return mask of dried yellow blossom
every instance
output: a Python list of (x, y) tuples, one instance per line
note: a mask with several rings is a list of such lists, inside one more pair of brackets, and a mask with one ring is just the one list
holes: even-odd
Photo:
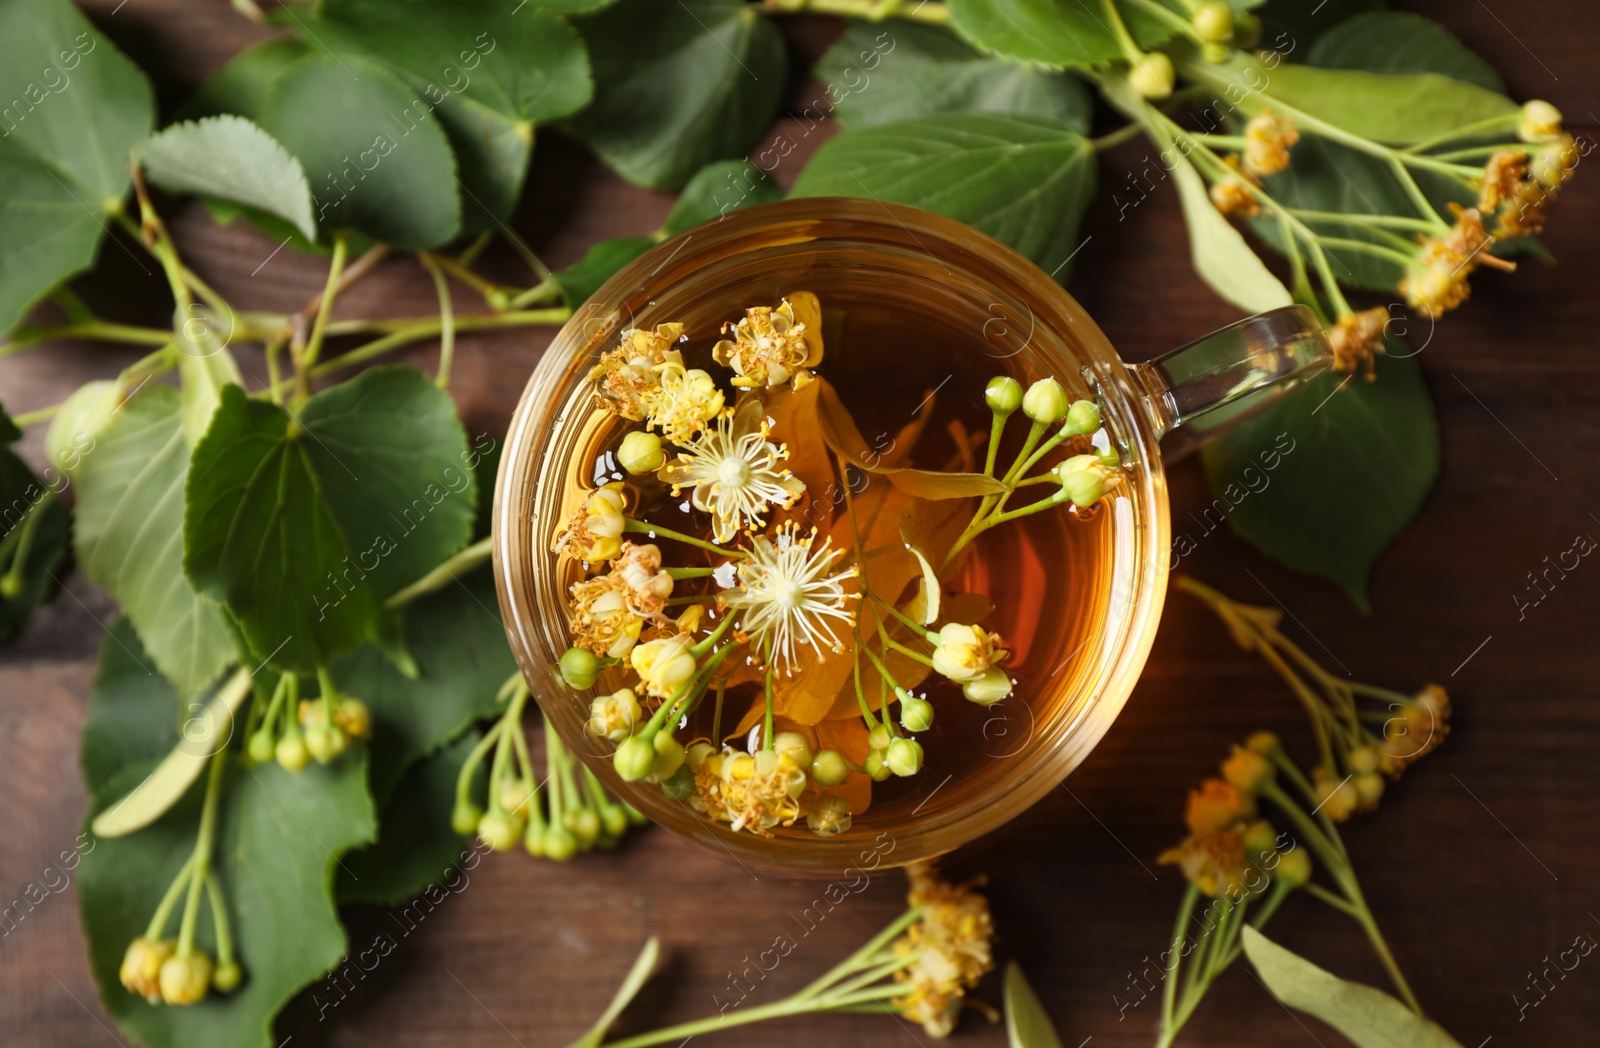
[(153, 1004), (161, 1000), (159, 977), (162, 966), (174, 953), (177, 943), (172, 940), (153, 940), (140, 937), (134, 939), (127, 948), (119, 973), (120, 982), (129, 991), (144, 997)]
[(1257, 177), (1281, 172), (1288, 167), (1290, 160), (1289, 150), (1298, 142), (1300, 135), (1292, 120), (1286, 116), (1277, 116), (1264, 109), (1248, 122), (1245, 129), (1246, 144), (1243, 156), (1243, 167), (1246, 172)]
[(1494, 258), (1487, 250), (1494, 240), (1485, 230), (1480, 213), (1475, 209), (1463, 209), (1454, 203), (1450, 207), (1458, 219), (1455, 225), (1445, 236), (1424, 238), (1417, 259), (1400, 283), (1399, 288), (1409, 303), (1430, 318), (1435, 318), (1465, 302), (1470, 292), (1467, 278), (1480, 263), (1504, 269), (1515, 269), (1514, 263)]
[(721, 412), (724, 402), (724, 395), (707, 372), (699, 369), (686, 369), (680, 364), (667, 363), (661, 366), (658, 386), (644, 395), (643, 402), (648, 424), (651, 428), (659, 428), (664, 438), (680, 445), (688, 444), (702, 428)]
[(943, 1038), (951, 1033), (965, 996), (993, 966), (992, 940), (994, 928), (987, 900), (969, 885), (953, 886), (937, 878), (928, 863), (916, 863), (906, 868), (911, 884), (908, 894), (908, 905), (921, 908), (921, 915), (895, 944), (895, 952), (902, 957), (915, 955), (917, 960), (894, 974), (896, 980), (907, 987), (907, 994), (893, 1001), (903, 1015), (921, 1025), (930, 1036)]
[(1450, 730), (1449, 720), (1451, 712), (1450, 698), (1444, 688), (1430, 683), (1416, 694), (1412, 703), (1385, 725), (1385, 736), (1380, 746), (1380, 767), (1387, 774), (1397, 778), (1405, 768), (1441, 745)]
[(1371, 381), (1375, 376), (1375, 355), (1383, 350), (1383, 336), (1390, 317), (1387, 310), (1381, 307), (1374, 308), (1342, 316), (1327, 335), (1334, 357), (1334, 368), (1340, 372), (1351, 373), (1364, 365), (1366, 380)]
[(1242, 886), (1249, 864), (1244, 842), (1245, 827), (1235, 824), (1212, 832), (1193, 834), (1178, 845), (1159, 855), (1159, 863), (1179, 865), (1186, 879), (1206, 895), (1216, 897), (1225, 893), (1236, 894)]
[(626, 582), (614, 572), (575, 583), (571, 589), (573, 601), (572, 630), (575, 644), (602, 656), (617, 658), (627, 655), (636, 643), (645, 619), (630, 608), (630, 590)]
[(1255, 179), (1251, 176), (1239, 173), (1239, 159), (1235, 154), (1225, 158), (1225, 162), (1234, 173), (1223, 178), (1211, 186), (1209, 193), (1212, 204), (1225, 216), (1250, 219), (1260, 213), (1260, 206), (1252, 189)]
[(721, 752), (692, 757), (690, 761), (695, 782), (695, 791), (688, 804), (714, 820), (728, 823), (734, 831), (747, 830), (762, 836), (772, 836), (772, 827), (791, 825), (805, 812), (800, 800), (808, 785), (805, 772), (791, 756), (772, 750), (763, 750), (753, 755), (725, 747)]
[(641, 422), (645, 417), (645, 397), (660, 387), (660, 367), (669, 364), (682, 365), (682, 356), (675, 346), (682, 336), (684, 325), (677, 323), (659, 324), (654, 331), (628, 329), (622, 333), (620, 346), (603, 354), (587, 377), (598, 384), (597, 397), (611, 410), (624, 418)]
[(1191, 833), (1197, 835), (1211, 834), (1236, 822), (1252, 819), (1256, 813), (1255, 799), (1227, 781), (1214, 778), (1204, 781), (1199, 789), (1191, 790), (1188, 796), (1185, 819)]
[(744, 387), (777, 387), (799, 378), (803, 369), (816, 366), (822, 360), (823, 348), (820, 327), (820, 306), (815, 294), (799, 292), (783, 300), (777, 308), (763, 306), (747, 308), (745, 317), (736, 323), (724, 324), (723, 333), (734, 337), (720, 341), (713, 347), (714, 359), (738, 373), (733, 385)]
[(622, 548), (622, 535), (626, 522), (623, 511), (624, 501), (621, 482), (613, 482), (594, 491), (553, 540), (551, 550), (591, 564), (598, 563), (617, 557)]
[(1528, 153), (1521, 149), (1501, 149), (1492, 154), (1486, 165), (1477, 204), (1479, 212), (1486, 215), (1492, 214), (1501, 202), (1512, 199), (1517, 196), (1528, 174)]
[(612, 573), (620, 578), (625, 586), (630, 610), (644, 618), (654, 618), (662, 612), (667, 598), (671, 596), (674, 584), (671, 575), (662, 568), (661, 550), (656, 545), (623, 542), (621, 552), (612, 567)]

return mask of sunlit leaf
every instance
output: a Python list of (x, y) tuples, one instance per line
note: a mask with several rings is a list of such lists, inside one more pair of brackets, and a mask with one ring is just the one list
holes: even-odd
[(186, 192), (234, 201), (284, 219), (311, 240), (316, 234), (310, 190), (300, 162), (286, 152), (270, 135), (242, 116), (216, 116), (170, 126), (136, 147), (138, 156), (151, 182), (173, 192)]

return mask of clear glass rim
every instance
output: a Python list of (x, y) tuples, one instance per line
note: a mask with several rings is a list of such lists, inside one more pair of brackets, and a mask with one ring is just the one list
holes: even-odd
[[(536, 699), (547, 711), (573, 701), (574, 694), (560, 679), (537, 629), (542, 616), (561, 612), (548, 593), (540, 594), (533, 578), (534, 523), (539, 517), (538, 467), (563, 437), (560, 394), (579, 360), (614, 341), (661, 290), (741, 251), (741, 245), (769, 247), (775, 242), (843, 240), (919, 247), (978, 287), (995, 289), (1030, 306), (1038, 323), (1073, 343), (1083, 359), (1068, 362), (1093, 373), (1107, 418), (1116, 419), (1139, 492), (1138, 552), (1127, 614), (1092, 699), (1056, 739), (1029, 739), (1003, 789), (978, 794), (938, 818), (895, 828), (891, 851), (875, 853), (892, 865), (943, 854), (997, 829), (1039, 801), (1088, 755), (1123, 707), (1148, 656), (1165, 595), (1170, 530), (1157, 432), (1136, 383), (1097, 325), (1063, 288), (1025, 257), (969, 226), (911, 207), (850, 198), (807, 198), (743, 209), (693, 228), (654, 247), (611, 278), (556, 335), (529, 380), (510, 426), (497, 484), (492, 517), (494, 573), (508, 640)], [(741, 863), (798, 874), (831, 874), (850, 866), (868, 838), (759, 838), (711, 823), (683, 803), (645, 790), (648, 801), (638, 804), (652, 819)], [(578, 754), (612, 791), (632, 797), (603, 755), (580, 748)]]

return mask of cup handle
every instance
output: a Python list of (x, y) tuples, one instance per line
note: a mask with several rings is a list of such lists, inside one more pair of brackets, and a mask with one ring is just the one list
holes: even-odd
[(1142, 388), (1144, 405), (1156, 434), (1162, 439), (1162, 456), (1167, 462), (1175, 461), (1232, 428), (1330, 367), (1334, 357), (1321, 325), (1310, 308), (1296, 303), (1249, 317), (1148, 362), (1132, 365), (1130, 370)]

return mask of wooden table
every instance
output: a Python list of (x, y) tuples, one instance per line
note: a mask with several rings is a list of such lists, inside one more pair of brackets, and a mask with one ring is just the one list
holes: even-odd
[[(1442, 424), (1444, 472), (1419, 518), (1378, 565), (1366, 618), (1331, 587), (1279, 569), (1222, 530), (1205, 538), (1185, 569), (1246, 599), (1285, 606), (1294, 635), (1366, 679), (1409, 690), (1431, 679), (1449, 685), (1458, 712), (1448, 744), (1390, 792), (1378, 814), (1349, 825), (1347, 838), (1378, 916), (1424, 1004), (1469, 1048), (1586, 1043), (1600, 1022), (1600, 958), (1584, 961), (1518, 1021), (1530, 976), (1581, 933), (1600, 937), (1600, 677), (1595, 673), (1600, 567), (1581, 567), (1520, 622), (1513, 599), (1532, 571), (1583, 533), (1600, 536), (1600, 356), (1597, 352), (1600, 182), (1586, 166), (1555, 208), (1547, 240), (1560, 266), (1479, 278), (1471, 304), (1444, 320), (1422, 356)], [(750, 875), (662, 831), (638, 833), (621, 852), (560, 866), (515, 855), (492, 859), (324, 1017), (308, 997), (291, 1008), (277, 1034), (297, 1046), (562, 1046), (594, 1019), (647, 934), (661, 935), (669, 960), (622, 1024), (634, 1031), (714, 1012), (733, 972), (786, 932), (818, 886)], [(1082, 768), (1006, 837), (953, 872), (988, 871), (1002, 955), (1022, 963), (1070, 1047), (1152, 1044), (1155, 998), (1118, 1014), (1136, 971), (1164, 947), (1181, 886), (1153, 857), (1179, 835), (1184, 791), (1210, 771), (1231, 742), (1265, 726), (1304, 743), (1304, 721), (1267, 667), (1235, 649), (1198, 605), (1175, 595), (1144, 677), (1117, 725)], [(0, 657), (0, 894), (9, 899), (75, 838), (85, 806), (76, 765), (78, 735), (109, 601), (78, 575)], [(1234, 318), (1192, 273), (1174, 197), (1160, 192), (1120, 223), (1102, 196), (1071, 288), (1129, 358), (1147, 357)], [(1443, 21), (1503, 72), (1514, 96), (1551, 99), (1579, 133), (1597, 133), (1596, 11), (1588, 0), (1459, 4), (1433, 0), (1408, 5)], [(124, 1043), (96, 1004), (70, 887), (0, 940), (0, 1041), (15, 1047)], [(569, 142), (543, 135), (516, 228), (552, 266), (572, 262), (596, 239), (656, 228), (671, 198), (625, 186)], [(220, 3), (94, 0), (96, 22), (158, 79), (166, 109), (258, 32)], [(235, 301), (275, 310), (297, 309), (322, 285), (322, 263), (284, 253), (250, 230), (216, 228), (193, 207), (175, 216), (176, 235), (194, 267)], [(1223, 978), (1184, 1036), (1189, 1045), (1339, 1044), (1337, 1034), (1280, 1008), (1242, 966)], [(774, 1001), (832, 965), (901, 909), (902, 878), (886, 874), (819, 924), (745, 1002)], [(548, 332), (462, 336), (453, 386), (471, 427), (503, 427)], [(60, 346), (0, 362), (0, 389), (13, 411), (53, 404), (88, 377), (109, 375), (130, 356), (102, 346)], [(1326, 908), (1296, 897), (1274, 924), (1285, 943), (1341, 973), (1381, 985), (1383, 977), (1355, 926)], [(788, 1022), (714, 1043), (909, 1045), (927, 1039), (888, 1018), (838, 1016)], [(420, 268), (396, 258), (349, 296), (361, 315), (407, 312), (433, 294)], [(110, 245), (90, 296), (137, 307), (161, 325), (164, 295)], [(1208, 500), (1196, 463), (1172, 473), (1175, 515)], [(814, 58), (836, 29), (821, 18), (790, 24), (798, 53)], [(1102, 186), (1118, 186), (1147, 152), (1135, 142), (1104, 158)], [(383, 911), (353, 911), (348, 924), (357, 949), (390, 923)], [(966, 1044), (1003, 1045), (1004, 1034), (970, 1012), (958, 1036)], [(506, 280), (527, 279), (514, 255), (490, 255)], [(430, 368), (435, 350), (423, 346), (403, 358)], [(799, 140), (805, 153), (833, 129), (825, 125)], [(803, 159), (798, 152), (776, 174), (787, 185)], [(24, 447), (39, 461), (39, 432)]]

